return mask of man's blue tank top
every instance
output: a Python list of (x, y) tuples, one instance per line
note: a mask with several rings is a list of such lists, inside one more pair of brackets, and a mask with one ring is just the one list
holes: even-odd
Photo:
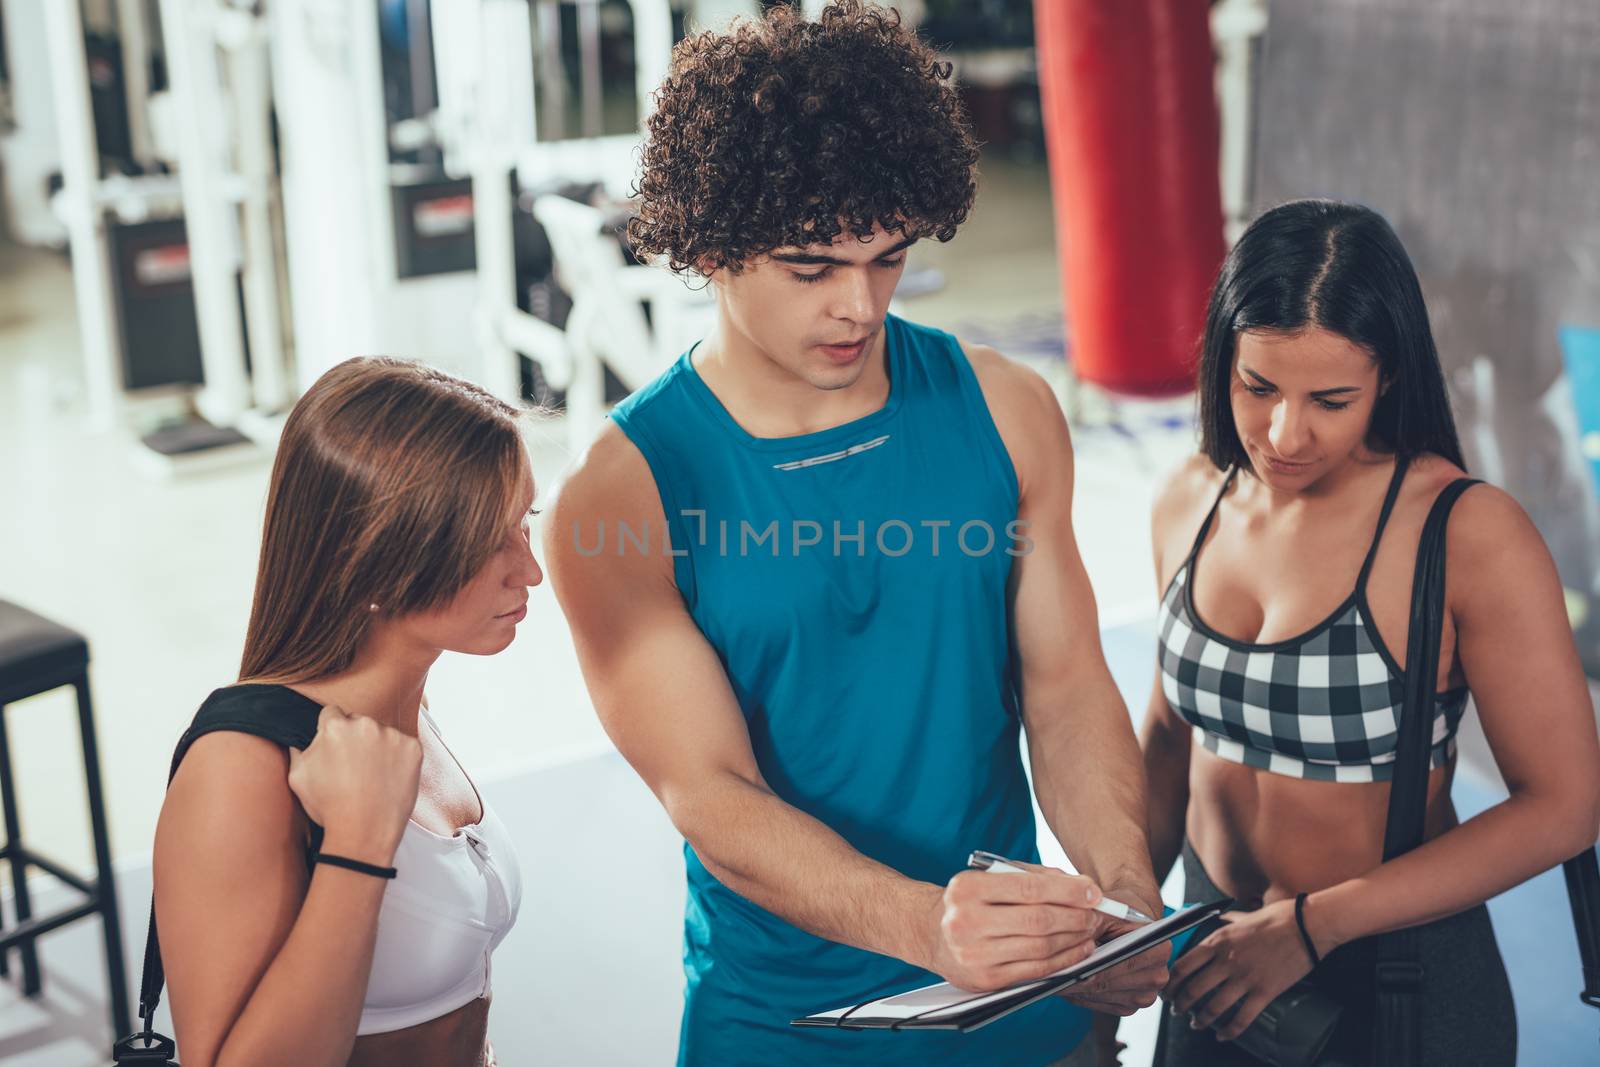
[[(913, 878), (943, 886), (976, 848), (1036, 861), (1036, 826), (1021, 757), (1007, 608), (1007, 585), (1015, 555), (1028, 550), (1027, 532), (1016, 524), (1019, 492), (1015, 472), (966, 357), (953, 336), (890, 316), (885, 323), (889, 396), (882, 409), (852, 422), (802, 436), (757, 439), (736, 423), (684, 355), (662, 376), (624, 401), (610, 416), (649, 462), (670, 531), (676, 584), (696, 624), (719, 655), (743, 712), (760, 771), (778, 797), (824, 822), (860, 852)], [(890, 1064), (1038, 1067), (1070, 1053), (1088, 1029), (1088, 1013), (1056, 997), (975, 1031), (845, 1032), (789, 1026), (792, 1018), (939, 980), (902, 961), (814, 937), (731, 891), (709, 873), (686, 843), (688, 890), (684, 952), (687, 986), (678, 1063), (695, 1067)], [(602, 551), (634, 550), (638, 544), (612, 532)]]

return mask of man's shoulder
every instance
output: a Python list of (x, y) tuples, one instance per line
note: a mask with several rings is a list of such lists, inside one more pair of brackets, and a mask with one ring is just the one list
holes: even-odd
[[(620, 552), (623, 527), (653, 543), (666, 544), (667, 521), (651, 468), (639, 448), (610, 420), (562, 476), (547, 507), (541, 535), (545, 565), (564, 604), (574, 597), (612, 599), (639, 594), (638, 582), (656, 575), (671, 581), (672, 559), (657, 551)], [(609, 530), (613, 549), (601, 555)]]
[(973, 371), (993, 419), (1004, 436), (1014, 431), (1022, 433), (1064, 420), (1059, 400), (1049, 383), (1039, 372), (987, 345), (961, 341), (958, 337), (958, 343)]
[(1049, 382), (1037, 371), (990, 346), (951, 337), (972, 372), (988, 414), (1013, 469), (1021, 496), (1027, 498), (1035, 485), (1050, 484), (1071, 485), (1072, 441), (1061, 404)]
[(956, 338), (957, 342), (987, 394), (991, 388), (1009, 397), (1026, 394), (1037, 400), (1047, 398), (1054, 400), (1054, 394), (1049, 384), (1039, 372), (1019, 361), (1012, 359), (993, 347)]
[(629, 512), (655, 500), (655, 483), (649, 464), (638, 446), (621, 428), (615, 420), (608, 419), (597, 435), (562, 475), (556, 488), (550, 509), (553, 517), (588, 518), (604, 509), (608, 513)]
[(654, 495), (655, 484), (649, 453), (671, 450), (673, 433), (663, 431), (682, 423), (681, 397), (685, 388), (687, 353), (613, 407), (600, 430), (562, 475), (560, 489), (563, 495), (571, 489), (570, 501), (613, 501), (631, 494)]
[(624, 425), (646, 417), (651, 410), (660, 406), (681, 389), (685, 370), (686, 356), (676, 359), (653, 379), (616, 404), (612, 411), (612, 419)]
[(962, 351), (972, 368), (991, 418), (1009, 454), (1025, 493), (1030, 469), (1064, 471), (1071, 462), (1072, 447), (1063, 409), (1050, 383), (1036, 370), (1010, 358), (993, 347), (958, 340)]

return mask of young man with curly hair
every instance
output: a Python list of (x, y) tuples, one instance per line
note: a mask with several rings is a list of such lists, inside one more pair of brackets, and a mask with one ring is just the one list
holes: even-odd
[[(715, 331), (617, 409), (560, 490), (546, 533), (547, 560), (600, 718), (619, 749), (652, 788), (687, 841), (686, 994), (678, 1062), (686, 1065), (961, 1064), (1025, 1066), (1093, 1063), (1087, 1007), (1121, 1015), (1152, 1002), (1165, 980), (1164, 956), (1154, 951), (1064, 998), (1029, 1007), (976, 1032), (855, 1032), (790, 1027), (788, 1020), (856, 998), (913, 988), (937, 975), (975, 990), (1036, 978), (1079, 960), (1118, 925), (1090, 907), (1102, 894), (1158, 915), (1161, 905), (1148, 857), (1140, 751), (1099, 646), (1095, 604), (1071, 529), (1072, 453), (1065, 419), (1044, 381), (994, 351), (886, 314), (909, 247), (922, 238), (951, 239), (973, 203), (976, 154), (945, 65), (890, 12), (848, 0), (807, 22), (789, 8), (681, 42), (651, 118), (631, 236), (637, 250), (710, 280), (719, 309)], [(1034, 867), (1021, 874), (962, 873), (973, 848), (1037, 862), (1032, 796), (1018, 746), (1025, 726), (1038, 802), (1081, 876)]]

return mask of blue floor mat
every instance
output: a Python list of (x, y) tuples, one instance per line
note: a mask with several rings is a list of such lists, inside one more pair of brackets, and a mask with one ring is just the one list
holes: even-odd
[[(1559, 1067), (1600, 1063), (1600, 1014), (1577, 999), (1583, 978), (1563, 875), (1557, 867), (1489, 901), (1489, 908), (1511, 984), (1517, 1012), (1519, 1064), (1528, 1067)], [(1103, 631), (1102, 640), (1108, 665), (1137, 725), (1144, 717), (1153, 684), (1155, 665), (1155, 624), (1154, 619)], [(1463, 822), (1497, 802), (1501, 798), (1459, 774), (1452, 795)]]

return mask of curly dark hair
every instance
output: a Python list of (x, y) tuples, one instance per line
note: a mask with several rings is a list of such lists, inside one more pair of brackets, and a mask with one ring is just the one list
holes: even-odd
[(635, 194), (639, 202), (626, 232), (639, 257), (665, 257), (672, 271), (738, 269), (748, 260), (782, 246), (831, 242), (844, 231), (865, 239), (876, 225), (907, 236), (950, 240), (971, 209), (978, 152), (950, 78), (952, 67), (900, 23), (899, 13), (855, 0), (839, 0), (810, 22), (789, 5), (775, 5), (760, 21), (738, 20), (725, 32), (700, 32), (675, 46), (670, 74), (656, 93)]

